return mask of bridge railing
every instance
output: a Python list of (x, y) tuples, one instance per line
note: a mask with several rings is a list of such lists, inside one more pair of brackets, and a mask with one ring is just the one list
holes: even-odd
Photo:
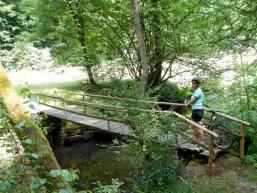
[(124, 98), (114, 97), (102, 95), (97, 95), (84, 93), (80, 93), (67, 91), (60, 91), (55, 90), (54, 92), (54, 96), (58, 96), (59, 93), (66, 93), (68, 94), (82, 96), (82, 101), (86, 101), (85, 100), (86, 97), (97, 98), (108, 99), (122, 101), (135, 102), (140, 103), (144, 103), (156, 105), (160, 105), (175, 106), (180, 106), (182, 107), (186, 105), (184, 104), (178, 103), (162, 102), (152, 101), (140, 100)]
[[(216, 112), (215, 114), (222, 117), (235, 123), (239, 124), (240, 128), (240, 130), (239, 135), (236, 136), (239, 136), (240, 140), (240, 157), (242, 163), (244, 161), (245, 147), (245, 130), (246, 126), (249, 126), (250, 124), (250, 123), (239, 119), (225, 114), (220, 112)], [(211, 112), (212, 110), (208, 108), (204, 107), (204, 108), (207, 112)]]
[[(121, 98), (108, 96), (100, 95), (96, 95), (84, 93), (80, 93), (65, 91), (54, 91), (54, 95), (56, 95), (59, 93), (65, 93), (74, 95), (78, 95), (82, 96), (82, 100), (84, 101), (86, 97), (99, 98), (117, 100), (122, 101), (126, 101), (142, 103), (146, 103), (156, 105), (156, 106), (161, 105), (166, 105), (172, 107), (178, 107), (178, 106), (182, 107), (186, 105), (179, 103), (162, 102), (154, 101), (137, 100), (133, 99)], [(231, 116), (225, 114), (220, 112), (215, 112), (215, 115), (222, 117), (226, 119), (235, 123), (239, 124), (240, 129), (239, 130), (239, 134), (234, 134), (240, 137), (240, 158), (242, 162), (244, 161), (244, 157), (245, 147), (244, 148), (245, 142), (245, 128), (250, 125), (250, 123)], [(208, 108), (204, 107), (205, 111), (210, 112), (212, 112), (212, 110)]]
[[(118, 112), (122, 113), (127, 116), (128, 115), (128, 111), (125, 109), (121, 107), (106, 105), (102, 105), (85, 102), (77, 101), (60, 97), (50, 95), (46, 94), (38, 93), (34, 93), (34, 96), (35, 94), (37, 99), (36, 99), (39, 104), (41, 104), (57, 109), (62, 110), (80, 115), (83, 115), (98, 118), (103, 118), (102, 116), (100, 116), (94, 115), (86, 110), (89, 108), (99, 109), (103, 109), (104, 115), (105, 113), (104, 118), (106, 120), (107, 124), (108, 130), (110, 130), (110, 121), (113, 121), (120, 122), (119, 120), (115, 119), (112, 118), (108, 116), (108, 112), (111, 111)], [(49, 98), (54, 100), (54, 104), (49, 104), (49, 102), (44, 102), (40, 99), (43, 97), (44, 98)], [(82, 106), (84, 108), (79, 110), (77, 107), (76, 110), (74, 110), (70, 109), (69, 106), (70, 104), (78, 106)], [(58, 102), (59, 100), (61, 104), (59, 105), (58, 106)], [(67, 114), (65, 114), (66, 118), (67, 120)], [(62, 107), (59, 106), (61, 105)]]
[[(208, 129), (203, 126), (196, 123), (192, 121), (186, 117), (174, 111), (170, 111), (152, 110), (144, 109), (126, 108), (114, 106), (104, 105), (94, 104), (86, 102), (80, 101), (76, 101), (69, 99), (61, 98), (63, 97), (54, 96), (46, 94), (38, 93), (34, 93), (37, 97), (37, 99), (38, 103), (51, 107), (64, 110), (70, 112), (72, 112), (78, 114), (87, 115), (89, 114), (74, 111), (67, 109), (65, 103), (69, 103), (78, 105), (86, 107), (90, 107), (110, 110), (113, 111), (120, 112), (124, 113), (128, 115), (128, 112), (132, 110), (147, 112), (157, 113), (162, 114), (171, 114), (189, 124), (196, 127), (201, 129), (206, 133), (209, 135), (208, 146), (205, 145), (192, 138), (191, 138), (185, 134), (181, 133), (183, 136), (188, 138), (192, 141), (205, 149), (209, 151), (208, 160), (208, 171), (210, 175), (213, 173), (213, 161), (215, 156), (214, 153), (214, 139), (218, 137), (218, 134)], [(45, 97), (53, 99), (55, 101), (55, 105), (51, 105), (41, 101), (39, 97)], [(62, 101), (64, 109), (56, 106), (56, 100)], [(93, 95), (94, 97), (109, 98), (111, 98), (109, 97), (97, 95)], [(122, 98), (111, 97), (113, 99), (121, 100)], [(135, 102), (137, 100), (129, 99), (127, 100)], [(149, 101), (152, 104), (159, 103), (157, 102)], [(107, 119), (108, 128), (109, 126), (109, 120), (111, 119)], [(184, 106), (183, 104), (179, 104), (180, 106)], [(139, 101), (142, 102), (149, 102), (147, 101)], [(177, 103), (172, 103), (172, 105), (176, 104)], [(163, 101), (162, 104), (164, 104)]]

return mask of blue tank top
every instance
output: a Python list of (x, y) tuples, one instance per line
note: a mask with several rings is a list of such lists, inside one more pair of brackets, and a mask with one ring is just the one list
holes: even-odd
[(193, 96), (197, 97), (196, 98), (196, 100), (192, 105), (192, 109), (203, 109), (203, 105), (204, 95), (201, 89), (202, 88), (198, 88), (194, 91)]

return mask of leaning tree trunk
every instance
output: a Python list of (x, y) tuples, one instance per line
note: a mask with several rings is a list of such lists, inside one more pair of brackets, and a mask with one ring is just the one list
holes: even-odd
[(134, 23), (136, 31), (137, 41), (138, 39), (138, 44), (140, 52), (141, 62), (143, 72), (142, 73), (140, 83), (140, 87), (141, 93), (143, 96), (147, 88), (148, 81), (149, 67), (148, 60), (145, 43), (142, 31), (141, 22), (140, 24), (139, 8), (138, 1), (136, 0), (131, 0), (133, 17), (134, 19)]
[(96, 84), (96, 83), (93, 76), (92, 70), (90, 65), (86, 63), (87, 61), (87, 56), (86, 41), (85, 36), (86, 38), (84, 22), (83, 17), (79, 11), (77, 10), (79, 6), (77, 1), (75, 2), (70, 2), (69, 1), (68, 6), (70, 10), (76, 26), (78, 37), (79, 42), (81, 47), (82, 47), (83, 56), (86, 68), (87, 73), (89, 78), (90, 83), (94, 85)]
[[(48, 177), (49, 172), (53, 169), (61, 169), (50, 146), (48, 141), (45, 136), (39, 128), (37, 126), (30, 128), (23, 127), (15, 131), (20, 141), (27, 139), (31, 139), (33, 144), (23, 144), (24, 150), (27, 153), (38, 153), (39, 155), (38, 162), (42, 169), (39, 174), (40, 177), (47, 178), (53, 184), (48, 187), (52, 190), (56, 190), (59, 189), (59, 183), (66, 187), (68, 186), (67, 182), (61, 177), (53, 178)], [(20, 97), (17, 96), (15, 90), (8, 77), (0, 61), (0, 97), (2, 97), (4, 105), (7, 111), (12, 122), (16, 124), (22, 121), (29, 121), (30, 117), (28, 112), (28, 108), (24, 105)]]

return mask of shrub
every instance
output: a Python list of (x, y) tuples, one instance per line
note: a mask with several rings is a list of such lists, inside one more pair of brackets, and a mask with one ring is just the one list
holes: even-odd
[(157, 88), (158, 96), (158, 101), (173, 102), (183, 102), (187, 96), (186, 95), (185, 93), (178, 88), (176, 84), (170, 82), (166, 82), (162, 84)]

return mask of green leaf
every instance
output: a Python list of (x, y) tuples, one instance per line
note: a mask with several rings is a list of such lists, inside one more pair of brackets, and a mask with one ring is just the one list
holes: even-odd
[(43, 178), (41, 179), (40, 180), (40, 184), (42, 184), (42, 185), (46, 183), (47, 181), (47, 179)]
[(41, 179), (37, 179), (33, 181), (32, 180), (31, 187), (34, 189), (36, 189), (45, 184), (47, 180), (43, 178)]
[(32, 153), (31, 156), (36, 159), (40, 158), (39, 157), (39, 154), (35, 153)]
[(61, 172), (61, 170), (50, 170), (52, 171), (48, 174), (52, 177), (56, 177), (60, 176)]
[(69, 189), (62, 189), (57, 192), (59, 193), (73, 193), (73, 191)]
[(24, 142), (26, 144), (32, 144), (32, 140), (30, 139), (25, 139)]
[(65, 170), (67, 169), (61, 171), (62, 178), (63, 177), (66, 181), (71, 182), (75, 179), (74, 178), (73, 175), (68, 171), (70, 170)]
[(39, 188), (40, 184), (36, 181), (33, 181), (31, 185), (32, 190), (33, 189), (35, 189)]
[(7, 186), (5, 184), (1, 183), (0, 184), (0, 190), (6, 190)]

